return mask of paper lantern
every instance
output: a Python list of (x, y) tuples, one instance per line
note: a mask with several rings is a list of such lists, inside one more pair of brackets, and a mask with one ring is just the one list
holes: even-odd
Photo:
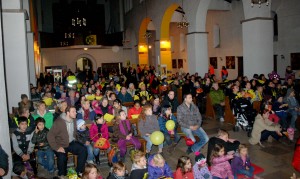
[(91, 101), (95, 99), (95, 95), (91, 94), (93, 95), (86, 95), (86, 99)]
[(51, 98), (45, 98), (43, 101), (45, 102), (46, 106), (51, 106), (53, 101), (53, 99)]
[(153, 132), (150, 136), (150, 138), (151, 142), (155, 145), (159, 145), (162, 144), (164, 140), (164, 136), (162, 132), (158, 131)]

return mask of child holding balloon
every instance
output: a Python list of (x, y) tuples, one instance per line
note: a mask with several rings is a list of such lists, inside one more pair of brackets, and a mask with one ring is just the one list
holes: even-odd
[(153, 136), (155, 140), (151, 140), (150, 137), (151, 134), (160, 130), (160, 129), (157, 118), (153, 113), (152, 111), (152, 107), (150, 104), (146, 104), (143, 108), (143, 109), (140, 115), (140, 120), (138, 125), (139, 129), (139, 132), (142, 138), (143, 138), (147, 141), (146, 148), (146, 157), (148, 158), (153, 144), (158, 145), (159, 145), (159, 148), (158, 153), (162, 153), (163, 143), (164, 139), (163, 135), (158, 137)]
[[(168, 146), (168, 147), (167, 151), (170, 153), (174, 150), (180, 139), (180, 137), (177, 133), (176, 128), (177, 130), (177, 120), (175, 116), (175, 115), (172, 114), (172, 110), (170, 105), (164, 105), (161, 111), (161, 115), (158, 119), (160, 130), (164, 135), (164, 137)], [(174, 137), (174, 143), (172, 144), (171, 136), (173, 135)]]
[(118, 146), (120, 150), (120, 157), (123, 162), (125, 159), (126, 149), (127, 151), (126, 143), (129, 142), (133, 144), (135, 148), (136, 149), (140, 149), (141, 145), (140, 141), (135, 137), (133, 135), (133, 130), (130, 122), (127, 118), (125, 111), (121, 110), (119, 113), (119, 115), (117, 117), (116, 123), (114, 126), (114, 135), (119, 139), (117, 143)]

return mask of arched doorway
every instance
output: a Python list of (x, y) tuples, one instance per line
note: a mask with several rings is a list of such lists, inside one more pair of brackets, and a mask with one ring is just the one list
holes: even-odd
[(76, 62), (76, 70), (79, 71), (88, 71), (93, 70), (93, 65), (92, 61), (88, 58), (84, 57), (80, 57)]

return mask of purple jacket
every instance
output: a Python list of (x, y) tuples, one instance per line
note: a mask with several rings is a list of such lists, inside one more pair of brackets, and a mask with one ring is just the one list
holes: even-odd
[(224, 155), (226, 156), (218, 157), (214, 158), (212, 161), (211, 172), (212, 176), (215, 176), (221, 178), (225, 178), (229, 177), (233, 178), (233, 176), (231, 166), (229, 162), (230, 158), (230, 156), (228, 155)]
[(173, 173), (171, 169), (167, 163), (166, 162), (162, 169), (153, 165), (153, 159), (154, 155), (151, 155), (148, 160), (148, 179), (157, 179), (164, 176), (167, 177), (172, 177), (173, 179)]
[(249, 169), (251, 165), (250, 159), (247, 155), (246, 160), (245, 164), (244, 164), (242, 159), (239, 153), (237, 153), (233, 159), (231, 165), (233, 174), (234, 173), (235, 173), (239, 170), (246, 170), (246, 165)]

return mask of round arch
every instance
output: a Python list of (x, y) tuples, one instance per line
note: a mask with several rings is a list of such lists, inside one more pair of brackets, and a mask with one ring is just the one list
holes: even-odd
[(73, 64), (76, 64), (78, 59), (83, 58), (88, 58), (92, 63), (93, 67), (93, 71), (97, 71), (97, 64), (96, 59), (91, 55), (86, 53), (82, 53), (84, 54), (81, 54), (77, 56), (73, 59)]

